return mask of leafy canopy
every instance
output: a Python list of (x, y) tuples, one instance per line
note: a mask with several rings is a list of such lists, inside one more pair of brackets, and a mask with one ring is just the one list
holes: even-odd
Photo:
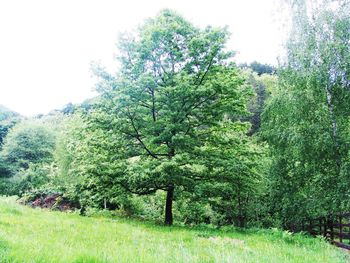
[[(214, 144), (213, 135), (225, 130), (241, 132), (246, 129), (237, 120), (246, 113), (246, 103), (251, 91), (244, 85), (244, 80), (239, 71), (230, 61), (234, 53), (225, 51), (225, 44), (229, 36), (226, 29), (208, 27), (204, 29), (196, 28), (172, 10), (163, 10), (153, 19), (148, 19), (139, 29), (136, 34), (126, 34), (121, 36), (119, 44), (119, 60), (121, 64), (121, 71), (115, 77), (99, 68), (95, 71), (102, 78), (97, 88), (101, 94), (101, 103), (90, 115), (88, 129), (97, 135), (106, 134), (111, 137), (94, 143), (96, 151), (95, 157), (82, 154), (82, 160), (103, 159), (111, 165), (107, 167), (103, 165), (95, 168), (90, 165), (88, 174), (103, 178), (109, 177), (116, 184), (121, 185), (130, 192), (140, 194), (149, 194), (161, 189), (167, 191), (166, 214), (169, 213), (165, 223), (172, 223), (171, 206), (175, 187), (190, 191), (198, 182), (208, 180), (217, 172), (210, 169), (206, 158), (207, 150), (220, 151), (218, 147), (208, 147), (208, 144)], [(97, 149), (107, 149), (103, 154)], [(212, 157), (221, 158), (220, 153)], [(105, 147), (107, 142), (111, 147)]]

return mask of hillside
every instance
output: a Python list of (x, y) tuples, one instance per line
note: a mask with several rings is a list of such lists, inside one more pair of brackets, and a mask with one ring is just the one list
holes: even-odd
[(0, 201), (0, 262), (126, 262), (269, 262), (345, 262), (345, 256), (340, 250), (319, 239), (307, 238), (299, 235), (293, 236), (285, 232), (269, 230), (244, 232), (211, 230), (207, 228), (197, 229), (157, 226), (153, 224), (119, 218), (93, 217), (82, 217), (74, 213), (70, 214), (34, 209), (17, 204), (13, 198), (3, 198)]
[[(11, 128), (12, 127), (18, 122), (21, 117), (19, 114), (11, 110), (0, 104), (0, 150), (4, 139)], [(1, 169), (1, 162), (0, 164), (0, 171)], [(0, 173), (1, 175), (1, 170)]]
[(19, 116), (19, 114), (15, 112), (0, 104), (0, 121), (5, 120), (9, 118)]

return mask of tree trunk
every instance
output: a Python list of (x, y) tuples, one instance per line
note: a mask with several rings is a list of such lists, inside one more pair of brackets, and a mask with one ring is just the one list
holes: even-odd
[(238, 226), (242, 228), (244, 227), (244, 222), (245, 224), (244, 219), (242, 205), (241, 198), (241, 194), (239, 190), (238, 193)]
[(337, 132), (337, 125), (333, 102), (332, 95), (331, 91), (330, 91), (329, 87), (326, 87), (325, 90), (326, 92), (327, 104), (330, 118), (332, 130), (332, 136), (335, 146), (335, 157), (336, 163), (338, 167), (338, 169), (341, 165), (340, 151), (340, 147)]
[(166, 203), (165, 210), (165, 225), (169, 225), (169, 226), (173, 224), (172, 204), (173, 202), (174, 187), (173, 185), (169, 185), (167, 191)]

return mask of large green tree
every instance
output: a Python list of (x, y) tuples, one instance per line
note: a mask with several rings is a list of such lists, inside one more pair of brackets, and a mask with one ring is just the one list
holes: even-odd
[[(96, 72), (102, 79), (98, 86), (101, 96), (101, 104), (89, 115), (88, 128), (101, 136), (107, 133), (113, 140), (113, 144), (105, 144), (106, 140), (94, 141), (97, 158), (101, 160), (99, 167), (90, 169), (89, 174), (102, 178), (112, 177), (115, 183), (121, 185), (130, 192), (141, 195), (150, 194), (160, 190), (166, 190), (165, 223), (169, 225), (173, 222), (172, 208), (175, 190), (193, 191), (194, 187), (202, 182), (223, 179), (230, 175), (234, 176), (243, 172), (234, 164), (240, 162), (241, 158), (223, 157), (234, 153), (224, 149), (220, 155), (220, 147), (216, 147), (213, 135), (223, 131), (243, 133), (238, 121), (246, 112), (247, 99), (250, 93), (238, 69), (230, 61), (234, 53), (224, 50), (229, 35), (226, 29), (209, 27), (201, 29), (195, 27), (178, 14), (170, 10), (164, 10), (153, 19), (148, 19), (135, 34), (126, 34), (121, 37), (119, 47), (120, 72), (114, 76), (100, 69)], [(230, 171), (225, 169), (224, 160), (231, 162)], [(114, 146), (108, 150), (101, 155), (101, 151), (106, 150), (106, 145)], [(211, 158), (208, 158), (208, 148), (212, 150)], [(107, 159), (109, 163), (108, 168), (103, 168)], [(86, 154), (81, 160), (90, 159)], [(249, 176), (249, 169), (243, 168)], [(226, 144), (231, 141), (227, 139)]]

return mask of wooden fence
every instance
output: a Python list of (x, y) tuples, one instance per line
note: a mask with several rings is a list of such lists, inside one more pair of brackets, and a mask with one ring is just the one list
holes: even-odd
[(310, 220), (302, 225), (301, 230), (308, 232), (312, 235), (316, 236), (317, 235), (323, 236), (336, 246), (350, 250), (350, 213), (343, 213), (326, 217), (322, 217), (315, 219)]

